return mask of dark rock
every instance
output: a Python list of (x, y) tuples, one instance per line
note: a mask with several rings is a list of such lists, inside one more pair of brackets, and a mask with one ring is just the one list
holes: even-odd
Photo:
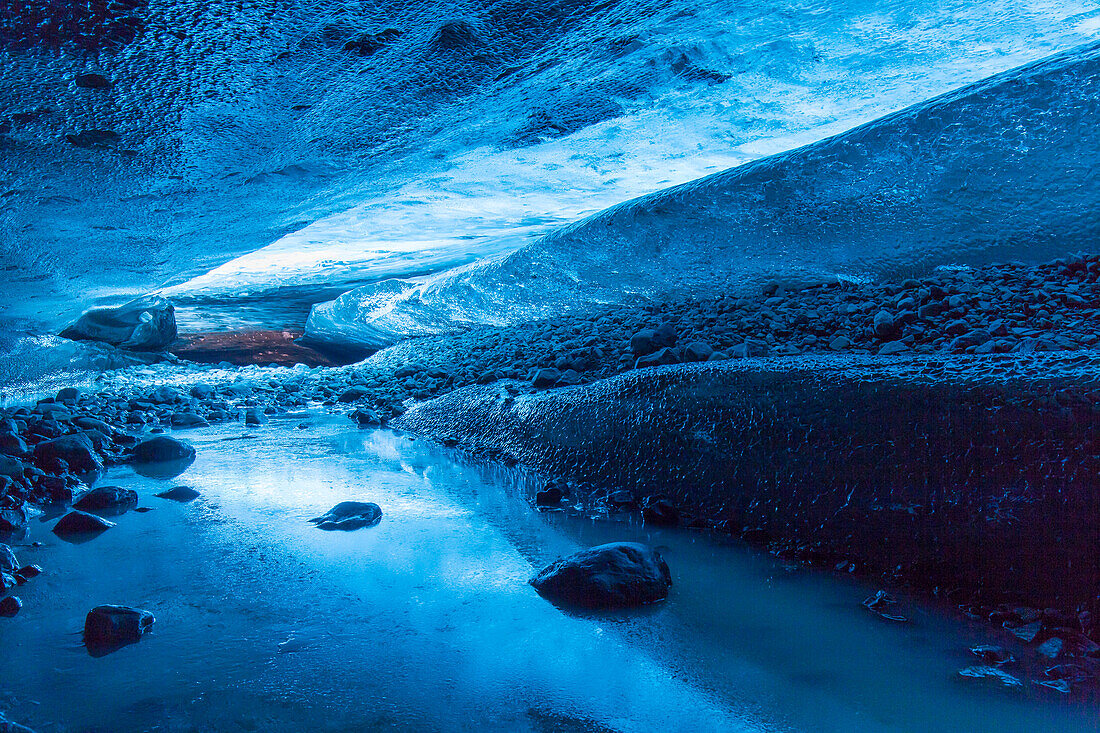
[(677, 364), (681, 362), (680, 358), (672, 348), (665, 347), (656, 352), (639, 358), (635, 364), (635, 368), (638, 369), (663, 365)]
[(12, 456), (0, 454), (0, 476), (6, 476), (17, 481), (23, 479), (25, 468), (23, 462)]
[(994, 666), (983, 665), (979, 665), (965, 668), (959, 671), (959, 675), (963, 677), (994, 682), (1007, 687), (1018, 687), (1022, 685), (1020, 679)]
[(373, 526), (379, 523), (382, 515), (380, 507), (375, 503), (347, 501), (339, 503), (326, 513), (309, 521), (317, 525), (318, 529), (329, 530), (340, 530), (349, 531)]
[(198, 414), (187, 412), (173, 414), (170, 419), (171, 424), (174, 428), (181, 429), (200, 427), (208, 427), (210, 423)]
[(562, 490), (556, 487), (550, 487), (536, 493), (536, 505), (540, 507), (546, 507), (555, 508), (559, 507), (564, 497)]
[(244, 420), (246, 426), (259, 426), (266, 423), (266, 418), (262, 410), (258, 408), (250, 408), (245, 411)]
[(99, 512), (122, 513), (136, 506), (138, 502), (138, 496), (135, 491), (115, 486), (101, 486), (90, 489), (81, 495), (73, 504), (74, 509), (89, 512)]
[(169, 436), (159, 435), (143, 440), (134, 446), (132, 450), (132, 456), (135, 463), (157, 463), (187, 460), (193, 460), (196, 455), (195, 449), (189, 445)]
[(545, 567), (530, 582), (539, 594), (555, 603), (589, 609), (608, 609), (630, 607), (660, 601), (667, 597), (672, 580), (668, 566), (656, 549), (637, 543), (610, 543), (581, 551)]
[(356, 410), (349, 414), (350, 418), (357, 422), (359, 428), (372, 428), (381, 426), (381, 420), (379, 416), (374, 410), (362, 408)]
[(889, 336), (894, 333), (896, 328), (894, 318), (892, 314), (886, 311), (880, 311), (874, 316), (873, 323), (873, 329), (876, 336), (882, 338)]
[(20, 583), (24, 583), (31, 579), (36, 577), (42, 574), (42, 568), (34, 563), (20, 568), (16, 571), (16, 576)]
[(532, 385), (536, 388), (545, 388), (552, 387), (557, 384), (561, 376), (561, 372), (557, 369), (551, 367), (538, 370), (532, 379)]
[(987, 664), (999, 666), (1012, 663), (1016, 660), (1011, 653), (999, 646), (991, 645), (981, 645), (970, 648), (970, 651), (982, 661)]
[(53, 528), (53, 533), (64, 539), (78, 538), (89, 539), (116, 525), (113, 523), (93, 514), (75, 510), (66, 514)]
[(644, 356), (654, 352), (659, 348), (656, 332), (652, 329), (644, 329), (633, 334), (630, 339), (630, 350), (637, 356)]
[(910, 351), (910, 347), (902, 341), (889, 341), (891, 342), (884, 343), (877, 352), (880, 355), (894, 355)]
[(684, 360), (694, 362), (703, 361), (707, 361), (714, 352), (713, 348), (708, 343), (697, 341), (689, 344), (683, 348)]
[(6, 596), (0, 600), (0, 617), (12, 617), (18, 614), (22, 607), (22, 602), (17, 596)]
[(48, 470), (55, 465), (58, 459), (63, 460), (71, 470), (79, 474), (97, 472), (103, 469), (103, 465), (99, 458), (89, 437), (83, 434), (75, 434), (56, 438), (39, 443), (33, 449), (34, 462), (38, 467)]
[(94, 608), (87, 613), (84, 629), (84, 643), (91, 650), (110, 650), (139, 641), (144, 633), (150, 629), (155, 621), (153, 614), (146, 610), (124, 606), (102, 605)]
[(0, 433), (0, 453), (10, 456), (25, 456), (28, 452), (28, 448), (25, 442), (18, 435), (9, 433)]
[(200, 492), (188, 486), (176, 486), (169, 490), (155, 494), (156, 497), (184, 503), (189, 502), (200, 496)]
[(894, 610), (897, 604), (895, 599), (884, 591), (880, 590), (862, 602), (863, 606), (880, 617), (884, 619), (896, 622), (906, 622), (907, 618), (899, 614)]
[(61, 332), (61, 336), (69, 339), (101, 341), (132, 350), (162, 350), (177, 339), (177, 331), (173, 305), (168, 301), (157, 296), (145, 296), (117, 308), (104, 308), (91, 310), (85, 313), (73, 324)]
[(370, 390), (366, 388), (357, 386), (353, 386), (344, 391), (338, 398), (338, 402), (343, 403), (349, 403), (357, 401), (370, 393)]
[(644, 524), (656, 526), (677, 526), (680, 522), (680, 514), (677, 508), (665, 497), (650, 497), (645, 501), (642, 512)]
[(76, 76), (74, 80), (77, 87), (87, 89), (104, 90), (109, 89), (112, 85), (110, 81), (103, 75), (95, 73), (84, 73)]

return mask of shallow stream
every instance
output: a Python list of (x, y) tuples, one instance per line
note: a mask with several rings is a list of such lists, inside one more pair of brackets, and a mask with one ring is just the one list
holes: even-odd
[[(197, 462), (177, 478), (157, 481), (119, 467), (102, 482), (134, 488), (152, 511), (118, 516), (117, 526), (85, 544), (67, 544), (50, 533), (53, 520), (34, 521), (30, 534), (15, 548), (22, 562), (40, 564), (46, 572), (17, 591), (26, 605), (17, 617), (0, 621), (0, 712), (40, 731), (349, 731), (353, 730), (588, 731), (1100, 731), (1100, 706), (1024, 682), (1023, 688), (1003, 689), (958, 677), (958, 669), (977, 663), (967, 647), (989, 641), (989, 632), (942, 610), (905, 601), (909, 624), (883, 622), (859, 605), (874, 588), (840, 575), (795, 568), (740, 543), (689, 530), (663, 530), (533, 511), (522, 474), (459, 459), (451, 452), (389, 431), (357, 431), (342, 419), (299, 414), (244, 434), (238, 425), (183, 432), (199, 449)], [(543, 564), (579, 548), (615, 540), (644, 540), (662, 548), (675, 581), (669, 601), (637, 613), (571, 616), (541, 599), (525, 582)], [(138, 643), (95, 659), (80, 644), (84, 613), (102, 602), (140, 606), (156, 613), (156, 626)], [(375, 501), (385, 513), (379, 526), (348, 533), (320, 531), (307, 521), (343, 500)], [(153, 495), (181, 483), (202, 492), (194, 502), (178, 504)]]

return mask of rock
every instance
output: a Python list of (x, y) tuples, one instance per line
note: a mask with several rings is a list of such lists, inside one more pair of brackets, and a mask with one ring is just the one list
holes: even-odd
[(132, 448), (132, 456), (135, 463), (158, 463), (175, 461), (194, 460), (196, 453), (195, 449), (189, 445), (169, 436), (163, 435), (157, 435), (141, 441)]
[[(25, 456), (28, 452), (28, 448), (25, 442), (18, 435), (7, 433), (0, 433), (0, 453), (10, 456)], [(1, 469), (0, 469), (0, 474), (9, 475)]]
[(878, 351), (878, 355), (894, 355), (910, 351), (910, 347), (902, 341), (892, 341), (883, 344)]
[(5, 533), (11, 533), (16, 532), (24, 528), (27, 523), (27, 517), (25, 512), (22, 507), (18, 506), (8, 507), (0, 508), (0, 532)]
[(112, 85), (110, 81), (103, 75), (96, 73), (84, 73), (76, 76), (74, 82), (77, 87), (88, 89), (103, 90), (110, 89)]
[(192, 386), (190, 390), (190, 395), (195, 398), (203, 401), (211, 399), (214, 395), (214, 389), (208, 385), (200, 383)]
[(266, 423), (266, 417), (263, 412), (263, 411), (258, 408), (249, 408), (245, 411), (244, 418), (245, 426), (259, 426)]
[(654, 353), (638, 358), (635, 364), (635, 368), (639, 369), (656, 366), (664, 365), (679, 364), (681, 360), (672, 348), (664, 347)]
[(830, 341), (829, 346), (831, 350), (838, 351), (849, 348), (852, 344), (851, 340), (848, 337), (840, 335)]
[(1053, 636), (1040, 643), (1036, 650), (1039, 654), (1050, 659), (1055, 659), (1062, 655), (1065, 645), (1064, 640), (1057, 636)]
[(74, 402), (79, 398), (81, 393), (79, 389), (75, 387), (65, 387), (58, 391), (54, 398), (58, 402)]
[(666, 497), (656, 496), (647, 498), (643, 506), (642, 512), (643, 520), (646, 525), (661, 526), (677, 526), (680, 521), (680, 515), (678, 510)]
[(8, 545), (0, 543), (0, 572), (15, 573), (19, 566), (17, 559), (13, 551)]
[(176, 413), (171, 416), (170, 421), (173, 428), (181, 429), (200, 427), (208, 427), (210, 423), (198, 414), (187, 412)]
[(656, 351), (659, 347), (655, 330), (651, 329), (644, 329), (633, 334), (630, 338), (630, 349), (638, 357), (647, 355)]
[(74, 323), (61, 332), (61, 336), (69, 339), (101, 341), (132, 350), (162, 350), (177, 339), (177, 331), (173, 305), (168, 301), (157, 296), (145, 296), (117, 308), (104, 308), (87, 311)]
[(529, 581), (539, 594), (555, 603), (589, 609), (607, 609), (631, 607), (660, 601), (667, 597), (672, 580), (668, 566), (657, 551), (644, 544), (622, 542), (602, 545), (578, 552), (549, 565)]
[(1008, 627), (1012, 634), (1024, 641), (1029, 642), (1033, 641), (1042, 629), (1042, 625), (1041, 621), (1034, 621), (1034, 622), (1012, 627)]
[(963, 677), (991, 681), (998, 683), (1006, 687), (1018, 687), (1022, 685), (1021, 681), (1016, 677), (1005, 672), (997, 667), (985, 665), (979, 665), (965, 668), (959, 671), (959, 675)]
[(317, 525), (318, 529), (350, 531), (373, 526), (379, 523), (382, 515), (380, 507), (375, 503), (347, 501), (339, 503), (326, 513), (309, 521)]
[(102, 649), (115, 648), (139, 641), (144, 633), (150, 629), (155, 621), (153, 614), (143, 609), (113, 605), (102, 605), (94, 608), (87, 613), (84, 629), (84, 643), (89, 648)]
[(982, 345), (991, 340), (991, 335), (986, 331), (979, 329), (973, 329), (957, 337), (951, 342), (950, 349), (957, 352), (963, 351), (968, 348)]
[(344, 391), (338, 398), (338, 402), (343, 403), (349, 403), (357, 401), (370, 393), (370, 390), (366, 388), (357, 386), (353, 386)]
[(873, 329), (876, 336), (880, 338), (886, 337), (894, 333), (896, 327), (893, 315), (885, 310), (879, 312), (874, 316), (873, 323)]
[(360, 428), (372, 428), (381, 426), (381, 420), (377, 413), (371, 409), (361, 408), (349, 413), (349, 417), (356, 422)]
[(972, 653), (985, 663), (991, 665), (1000, 666), (1014, 662), (1015, 660), (1014, 656), (1006, 650), (999, 646), (993, 645), (979, 645), (969, 649)]
[(66, 514), (53, 528), (53, 533), (64, 539), (85, 537), (89, 539), (116, 525), (93, 514), (75, 510)]
[(34, 464), (47, 471), (56, 466), (56, 460), (63, 460), (71, 470), (77, 473), (89, 473), (101, 471), (103, 466), (89, 437), (83, 434), (75, 434), (63, 436), (42, 442), (36, 445), (33, 450)]
[(551, 367), (538, 370), (535, 374), (532, 380), (532, 385), (536, 388), (544, 388), (553, 387), (559, 380), (561, 376), (561, 372), (557, 369)]
[(20, 583), (24, 583), (31, 579), (36, 577), (42, 574), (42, 568), (34, 563), (20, 568), (16, 571), (16, 576)]
[(536, 493), (536, 505), (540, 507), (556, 508), (559, 507), (564, 497), (562, 490), (556, 487), (550, 487)]
[(896, 622), (906, 622), (907, 618), (897, 613), (894, 609), (898, 602), (891, 596), (883, 590), (879, 590), (873, 595), (869, 597), (862, 602), (863, 606), (880, 617), (884, 619)]
[(694, 362), (703, 361), (707, 361), (714, 352), (713, 348), (709, 344), (699, 341), (691, 343), (684, 347), (683, 352), (685, 361), (690, 361)]
[(138, 496), (135, 491), (115, 486), (101, 486), (90, 489), (82, 494), (73, 504), (74, 509), (89, 512), (103, 512), (122, 513), (136, 506), (138, 502)]
[(736, 345), (730, 348), (728, 352), (728, 356), (735, 359), (767, 356), (769, 352), (767, 345), (761, 342), (753, 340), (746, 340), (744, 343)]
[(156, 497), (184, 503), (192, 501), (201, 495), (199, 491), (187, 486), (176, 486), (169, 490), (155, 494)]
[(22, 600), (15, 596), (6, 596), (0, 600), (0, 617), (12, 617), (19, 613), (22, 607)]
[(0, 454), (0, 475), (9, 477), (14, 480), (22, 480), (25, 469), (23, 462), (14, 457), (6, 455)]

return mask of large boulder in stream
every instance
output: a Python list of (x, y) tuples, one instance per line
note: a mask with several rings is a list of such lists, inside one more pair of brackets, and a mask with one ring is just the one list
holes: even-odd
[(196, 451), (192, 446), (166, 435), (157, 435), (138, 442), (132, 449), (131, 461), (136, 472), (146, 477), (165, 479), (174, 477), (184, 472), (195, 461)]
[(101, 308), (90, 310), (79, 317), (75, 322), (60, 333), (62, 337), (77, 340), (87, 340), (105, 342), (126, 349), (142, 351), (155, 351), (164, 349), (178, 338), (173, 304), (158, 296), (144, 296), (117, 308)]
[(588, 609), (612, 609), (638, 606), (662, 600), (667, 597), (672, 580), (669, 568), (659, 552), (649, 546), (637, 543), (621, 542), (601, 545), (578, 552), (549, 565), (529, 581), (539, 594), (557, 604)]
[(320, 529), (349, 531), (373, 526), (379, 523), (382, 515), (380, 507), (376, 504), (368, 502), (345, 501), (338, 504), (324, 514), (309, 520)]
[(116, 525), (98, 516), (74, 509), (61, 518), (52, 530), (57, 536), (71, 542), (81, 542), (95, 537), (110, 528)]

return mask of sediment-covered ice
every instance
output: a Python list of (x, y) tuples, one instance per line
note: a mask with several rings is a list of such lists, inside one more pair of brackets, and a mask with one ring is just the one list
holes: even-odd
[(1040, 260), (1095, 246), (1100, 226), (1100, 44), (1094, 43), (988, 79), (822, 141), (621, 204), (550, 234), (512, 254), (450, 271), (416, 284), (391, 281), (359, 288), (313, 310), (306, 335), (320, 341), (378, 347), (411, 335), (445, 332), (470, 323), (514, 323), (624, 300), (749, 288), (768, 278), (866, 278), (920, 273), (947, 263), (975, 264), (1006, 259)]

